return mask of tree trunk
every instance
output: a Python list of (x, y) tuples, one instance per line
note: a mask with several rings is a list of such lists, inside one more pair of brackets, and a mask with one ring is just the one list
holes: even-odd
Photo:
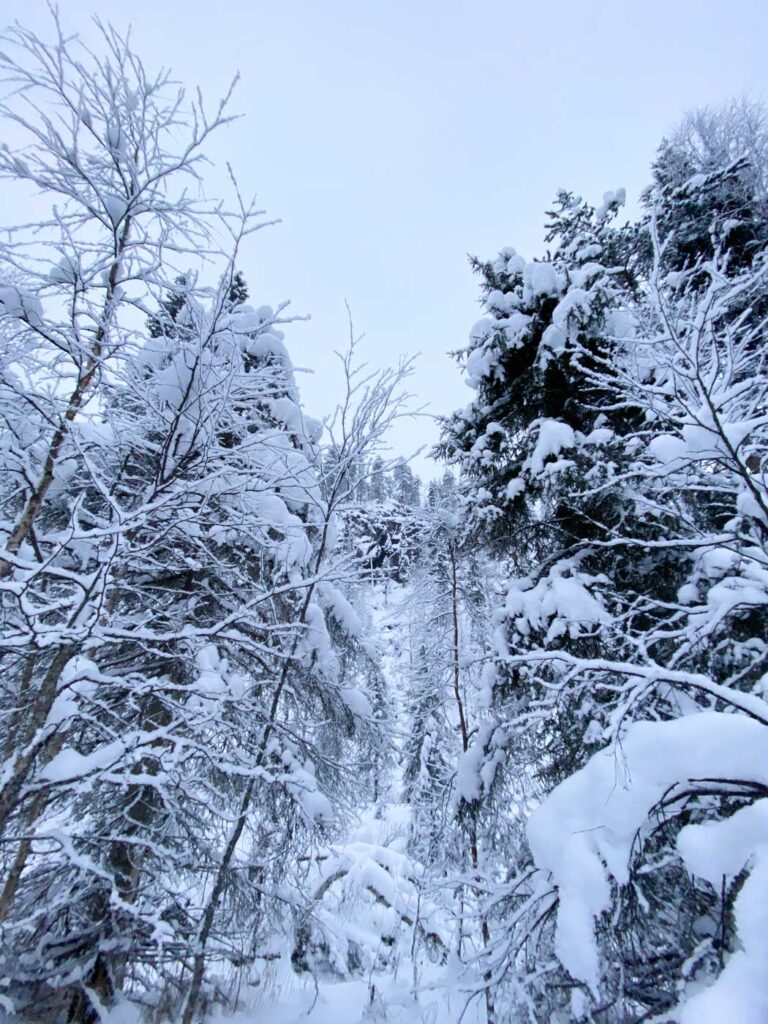
[[(459, 596), (456, 550), (453, 542), (449, 542), (448, 548), (451, 573), (451, 609), (453, 640), (452, 665), (453, 669), (453, 688), (459, 716), (462, 750), (465, 755), (469, 747), (469, 731), (460, 683), (460, 638), (458, 608)], [(478, 874), (479, 862), (479, 850), (476, 823), (472, 820), (469, 827), (469, 842), (471, 862), (476, 881), (481, 882)], [(497, 1020), (491, 987), (491, 974), (489, 970), (483, 977), (486, 982), (485, 997), (487, 1024), (496, 1024)], [(483, 918), (481, 925), (481, 935), (484, 948), (489, 948), (491, 939), (487, 920)]]
[[(213, 924), (215, 915), (226, 881), (226, 876), (236, 848), (245, 826), (255, 787), (255, 775), (248, 783), (241, 799), (239, 812), (223, 854), (212, 890), (202, 917), (197, 939), (193, 965), (192, 979), (180, 1024), (192, 1024), (199, 999), (205, 970), (205, 949)], [(255, 764), (255, 770), (262, 767), (282, 696), (298, 646), (300, 637), (298, 633), (293, 639), (288, 656), (285, 660), (271, 704), (269, 714), (258, 748)], [(328, 543), (330, 523), (330, 511), (336, 498), (335, 490), (328, 499), (328, 515), (324, 524), (315, 562), (315, 576), (323, 564)], [(306, 617), (316, 586), (314, 581), (308, 588), (298, 621), (302, 626), (306, 621)]]
[[(26, 816), (24, 830), (27, 834), (19, 840), (19, 845), (12, 865), (0, 895), (0, 925), (5, 920), (15, 897), (31, 848), (32, 838), (31, 834), (37, 821), (43, 812), (47, 803), (47, 793), (41, 789), (36, 795)], [(60, 751), (63, 744), (64, 733), (57, 733), (52, 741), (48, 753), (49, 760)]]
[[(68, 644), (59, 647), (45, 675), (29, 721), (18, 743), (19, 752), (14, 759), (10, 776), (0, 792), (0, 834), (4, 833), (9, 819), (17, 804), (29, 772), (36, 758), (45, 754), (46, 749), (53, 740), (54, 732), (43, 733), (43, 729), (58, 692), (58, 684), (63, 669), (74, 653), (74, 646)], [(48, 757), (52, 756), (49, 748)]]

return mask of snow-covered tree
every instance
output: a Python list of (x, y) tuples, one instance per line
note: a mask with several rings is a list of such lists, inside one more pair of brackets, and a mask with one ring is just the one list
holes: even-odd
[[(762, 104), (743, 99), (718, 109), (700, 108), (689, 112), (674, 132), (661, 145), (653, 167), (654, 183), (647, 191), (645, 199), (665, 240), (664, 264), (670, 270), (686, 269), (717, 252), (722, 256), (728, 255), (727, 265), (729, 273), (743, 269), (762, 251), (768, 239), (768, 116)], [(646, 227), (644, 253), (646, 260), (653, 261), (652, 233), (649, 223)]]
[[(2, 320), (3, 598), (2, 780), (0, 802), (4, 875), (0, 912), (3, 997), (9, 1007), (38, 1020), (95, 1021), (120, 998), (132, 998), (189, 1023), (209, 1000), (228, 998), (278, 932), (289, 950), (295, 915), (303, 904), (301, 863), (318, 839), (342, 825), (353, 763), (381, 760), (383, 717), (380, 678), (374, 650), (346, 596), (360, 569), (336, 543), (343, 473), (322, 479), (321, 426), (303, 413), (280, 327), (282, 309), (246, 307), (244, 279), (234, 271), (243, 238), (259, 226), (258, 215), (242, 204), (233, 217), (190, 197), (202, 148), (210, 132), (227, 121), (221, 106), (213, 117), (172, 88), (167, 77), (151, 78), (120, 35), (104, 28), (99, 60), (60, 33), (50, 46), (19, 28), (5, 41), (4, 70), (22, 86), (3, 111), (30, 140), (26, 150), (0, 153), (5, 177), (33, 184), (56, 205), (29, 240), (20, 232), (0, 248)], [(408, 367), (361, 378), (346, 358), (348, 398), (329, 428), (342, 465), (373, 458), (387, 427), (402, 408), (400, 386)], [(215, 288), (203, 287), (200, 251), (221, 279)], [(24, 97), (34, 97), (39, 113), (25, 113)]]
[[(649, 218), (636, 228), (613, 230), (599, 212), (564, 198), (552, 238), (558, 245), (545, 267), (551, 279), (550, 305), (543, 315), (532, 283), (541, 271), (507, 253), (490, 269), (505, 289), (488, 290), (489, 316), (473, 333), (465, 363), (479, 400), (447, 423), (443, 449), (464, 469), (464, 487), (480, 508), (480, 528), (504, 559), (510, 579), (496, 617), (496, 657), (488, 672), (499, 743), (476, 751), (478, 789), (490, 807), (506, 796), (523, 806), (529, 792), (545, 804), (535, 813), (508, 880), (498, 885), (489, 911), (497, 945), (495, 976), (527, 1019), (627, 1019), (627, 1015), (682, 1014), (685, 1020), (717, 1019), (721, 998), (740, 977), (754, 1006), (762, 998), (742, 957), (759, 956), (738, 892), (754, 849), (752, 833), (736, 844), (738, 867), (714, 885), (716, 855), (696, 861), (688, 844), (714, 826), (735, 843), (737, 823), (757, 815), (762, 779), (756, 761), (736, 779), (728, 764), (737, 751), (712, 748), (712, 773), (704, 775), (690, 754), (698, 742), (713, 744), (717, 729), (736, 737), (743, 715), (764, 724), (762, 594), (764, 406), (765, 255), (758, 245), (737, 260), (726, 229), (718, 232), (721, 190), (713, 189), (705, 219), (714, 226), (706, 242), (676, 256), (685, 195), (733, 173), (728, 166), (670, 191), (660, 183), (648, 197)], [(519, 351), (529, 352), (524, 374), (516, 368)], [(709, 996), (694, 992), (720, 974)], [(681, 748), (664, 752), (665, 735), (673, 745), (679, 731)]]
[(400, 458), (395, 463), (392, 469), (392, 496), (395, 501), (407, 508), (418, 507), (420, 499), (420, 482), (404, 458)]
[[(214, 210), (191, 196), (203, 147), (210, 133), (226, 122), (223, 104), (210, 116), (193, 104), (186, 133), (181, 130), (185, 102), (164, 75), (152, 79), (118, 33), (103, 29), (104, 58), (100, 67), (56, 26), (59, 34), (50, 46), (19, 27), (8, 34), (2, 59), (4, 74), (17, 86), (1, 110), (24, 141), (13, 154), (7, 147), (0, 153), (0, 171), (7, 180), (35, 188), (51, 201), (51, 217), (27, 233), (17, 232), (0, 249), (4, 359), (2, 399), (4, 469), (2, 578), (5, 679), (3, 717), (4, 771), (0, 812), (8, 870), (0, 902), (4, 928), (3, 951), (14, 996), (37, 1004), (44, 1016), (72, 994), (74, 1019), (91, 1011), (76, 1006), (83, 985), (108, 998), (111, 983), (100, 956), (104, 874), (112, 874), (129, 918), (134, 917), (129, 881), (115, 859), (126, 845), (101, 835), (95, 840), (100, 852), (84, 851), (62, 821), (74, 822), (76, 795), (92, 787), (91, 777), (110, 766), (117, 775), (135, 775), (148, 743), (146, 723), (156, 717), (146, 675), (130, 684), (148, 689), (140, 723), (127, 732), (113, 715), (124, 680), (102, 672), (89, 656), (121, 600), (125, 553), (144, 524), (146, 492), (132, 495), (127, 507), (115, 492), (135, 470), (130, 457), (134, 435), (119, 436), (108, 412), (132, 372), (141, 344), (132, 312), (167, 282), (160, 254), (171, 262), (212, 246), (207, 220)], [(176, 444), (176, 458), (182, 437), (178, 422), (161, 441)], [(102, 681), (98, 714), (93, 715), (94, 689)], [(62, 838), (44, 839), (53, 826)]]
[[(580, 772), (565, 780), (534, 817), (529, 832), (536, 862), (549, 871), (558, 890), (548, 898), (558, 905), (554, 952), (581, 986), (574, 1008), (589, 1016), (589, 998), (614, 1001), (619, 1015), (639, 1008), (678, 1014), (683, 1021), (721, 1020), (724, 1004), (745, 1020), (766, 994), (751, 965), (761, 954), (753, 936), (765, 926), (746, 914), (763, 892), (757, 833), (742, 823), (760, 818), (765, 787), (756, 753), (768, 718), (761, 681), (765, 672), (765, 481), (761, 464), (766, 449), (764, 323), (754, 323), (746, 311), (766, 295), (765, 258), (733, 278), (716, 259), (692, 266), (685, 281), (669, 274), (650, 278), (648, 304), (657, 332), (633, 339), (632, 352), (640, 366), (653, 365), (653, 377), (638, 378), (631, 365), (612, 370), (616, 396), (642, 410), (648, 429), (632, 440), (633, 462), (623, 480), (646, 519), (656, 524), (656, 540), (627, 533), (614, 539), (613, 548), (637, 551), (639, 563), (634, 599), (613, 609), (613, 619), (629, 642), (623, 658), (563, 655), (555, 659), (567, 687), (589, 678), (594, 692), (609, 697), (611, 747), (593, 756)], [(552, 824), (566, 801), (575, 815), (557, 825), (584, 841), (584, 871), (593, 871), (593, 882), (578, 896), (579, 871), (570, 878), (551, 853), (560, 833)], [(676, 595), (650, 591), (641, 583), (642, 560), (656, 548), (675, 558)], [(565, 844), (561, 850), (572, 866), (581, 855)], [(553, 664), (550, 653), (534, 655)], [(589, 922), (578, 943), (573, 936)]]

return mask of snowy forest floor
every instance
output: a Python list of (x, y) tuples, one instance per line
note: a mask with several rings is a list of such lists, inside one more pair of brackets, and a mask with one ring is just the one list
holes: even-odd
[[(411, 963), (404, 963), (396, 975), (377, 972), (369, 977), (345, 981), (318, 978), (316, 985), (311, 977), (298, 975), (290, 969), (281, 969), (263, 991), (254, 990), (242, 995), (249, 1008), (232, 1014), (220, 1013), (206, 1018), (206, 1024), (375, 1024), (459, 1024), (483, 1024), (482, 1009), (475, 1000), (468, 1008), (466, 994), (450, 986), (445, 969), (440, 969), (430, 981), (421, 977), (418, 994), (414, 998), (412, 981), (408, 979)], [(113, 1008), (103, 1024), (140, 1024), (141, 1017), (135, 1005), (124, 1003)], [(0, 1024), (19, 1024), (19, 1019), (0, 1015)]]
[[(476, 1002), (465, 1011), (467, 1000), (466, 994), (450, 988), (444, 969), (429, 982), (422, 976), (418, 995), (414, 999), (412, 982), (407, 978), (411, 965), (405, 962), (396, 976), (376, 973), (370, 977), (346, 981), (318, 981), (317, 989), (311, 979), (305, 981), (295, 975), (273, 993), (265, 992), (250, 1010), (231, 1017), (214, 1018), (217, 1022), (235, 1024), (367, 1024), (371, 1022), (387, 1022), (391, 1024), (455, 1024), (461, 1019), (463, 1024), (481, 1024), (482, 1015)], [(115, 1019), (111, 1024), (130, 1024)]]
[[(415, 979), (413, 961), (405, 954), (394, 968), (383, 971), (376, 970), (347, 980), (332, 976), (298, 974), (288, 967), (286, 960), (276, 961), (274, 975), (259, 989), (243, 995), (242, 1000), (250, 1009), (210, 1019), (217, 1024), (414, 1024), (485, 1024), (485, 1012), (480, 998), (468, 999), (466, 987), (457, 981), (463, 968), (457, 963), (442, 965), (426, 963), (420, 958)], [(391, 583), (372, 589), (367, 596), (373, 635), (383, 638), (381, 662), (398, 725), (394, 735), (400, 736), (405, 714), (399, 700), (405, 690), (410, 661), (408, 618), (410, 587)], [(408, 831), (407, 808), (396, 799), (402, 787), (400, 755), (397, 751), (386, 795), (376, 807), (364, 809), (350, 835), (351, 842), (381, 842), (386, 848), (397, 849)], [(350, 922), (357, 931), (374, 933), (379, 924), (369, 904), (362, 900), (351, 909)], [(136, 1024), (132, 1018), (114, 1018), (108, 1024)]]

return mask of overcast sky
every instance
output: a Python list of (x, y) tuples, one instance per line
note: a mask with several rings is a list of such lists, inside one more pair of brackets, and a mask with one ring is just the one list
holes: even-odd
[[(421, 353), (411, 387), (436, 415), (466, 404), (470, 394), (447, 352), (463, 345), (477, 314), (477, 287), (467, 264), (467, 252), (489, 257), (504, 245), (513, 245), (529, 259), (541, 251), (543, 213), (558, 188), (567, 187), (598, 203), (606, 190), (625, 186), (631, 208), (649, 177), (650, 160), (662, 135), (692, 106), (719, 103), (737, 94), (768, 99), (768, 0), (595, 0), (535, 2), (508, 0), (147, 0), (62, 0), (64, 28), (90, 35), (87, 21), (94, 10), (121, 29), (132, 23), (135, 48), (149, 68), (171, 66), (177, 78), (215, 100), (238, 69), (242, 76), (233, 107), (247, 116), (224, 131), (210, 152), (217, 163), (232, 162), (244, 191), (258, 193), (261, 204), (282, 223), (252, 239), (242, 263), (255, 305), (291, 299), (294, 312), (311, 314), (312, 321), (291, 326), (287, 339), (294, 362), (315, 372), (300, 379), (307, 411), (316, 416), (330, 409), (339, 386), (332, 351), (346, 343), (346, 299), (371, 362), (384, 365), (402, 353)], [(0, 0), (0, 19), (49, 32), (49, 20), (43, 0)], [(438, 434), (429, 419), (404, 425), (393, 440), (403, 452), (433, 442)], [(0, 198), (0, 223), (14, 218)], [(214, 193), (222, 180), (213, 172), (210, 189)], [(433, 474), (422, 457), (416, 469)]]

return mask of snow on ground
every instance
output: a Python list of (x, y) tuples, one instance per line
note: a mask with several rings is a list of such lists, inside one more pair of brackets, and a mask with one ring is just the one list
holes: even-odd
[[(396, 973), (379, 973), (344, 981), (319, 976), (316, 984), (310, 976), (297, 974), (287, 964), (279, 966), (271, 978), (262, 988), (242, 991), (240, 1001), (245, 1008), (233, 1013), (219, 1010), (202, 1024), (460, 1024), (485, 1024), (484, 1008), (477, 998), (467, 1006), (467, 996), (457, 983), (458, 972), (451, 967), (430, 966), (428, 971), (419, 971), (415, 996), (412, 964), (405, 960)], [(123, 1001), (103, 1017), (103, 1024), (143, 1024), (141, 1013), (135, 1005)], [(0, 1024), (20, 1024), (18, 1017), (8, 1017), (0, 1011)]]
[(463, 1024), (481, 1024), (483, 1013), (477, 999), (461, 1017), (466, 1005), (466, 995), (455, 988), (451, 989), (444, 968), (428, 982), (421, 976), (419, 994), (414, 998), (410, 964), (403, 964), (396, 976), (375, 974), (371, 977), (345, 981), (319, 981), (317, 988), (311, 980), (295, 975), (282, 979), (273, 992), (254, 997), (252, 1009), (232, 1015), (213, 1018), (210, 1024), (265, 1024), (380, 1024), (456, 1024), (461, 1019)]

